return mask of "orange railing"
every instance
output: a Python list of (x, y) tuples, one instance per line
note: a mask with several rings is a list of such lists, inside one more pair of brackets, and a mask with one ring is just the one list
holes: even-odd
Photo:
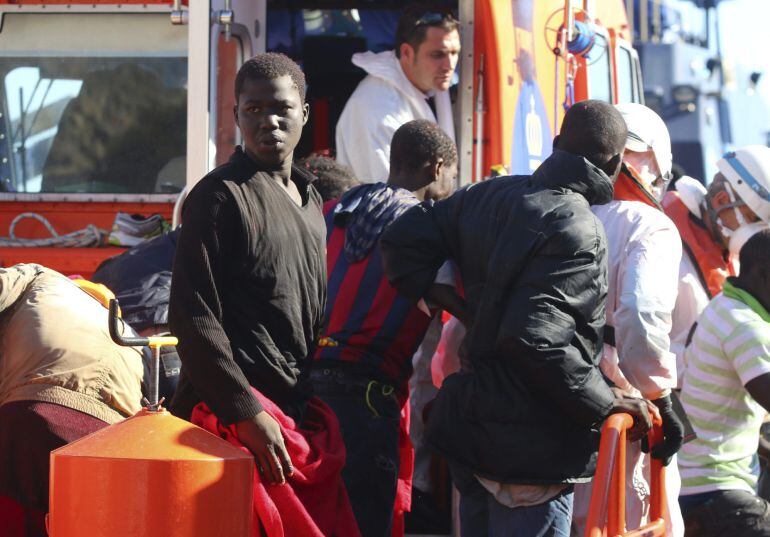
[[(650, 522), (638, 529), (627, 530), (625, 522), (626, 431), (634, 424), (629, 414), (613, 414), (606, 420), (602, 429), (597, 470), (594, 478), (591, 499), (585, 533), (585, 537), (659, 537), (665, 534), (666, 499), (665, 488), (665, 468), (660, 460), (652, 458), (651, 471)], [(653, 446), (662, 441), (663, 435), (659, 418), (648, 435), (649, 445)]]

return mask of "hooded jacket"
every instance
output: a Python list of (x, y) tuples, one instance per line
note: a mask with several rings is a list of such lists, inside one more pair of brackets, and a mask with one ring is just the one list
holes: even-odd
[(434, 93), (437, 118), (433, 113), (427, 101), (428, 96), (415, 87), (404, 74), (398, 59), (393, 51), (377, 53), (369, 52), (353, 54), (352, 63), (367, 72), (368, 76), (362, 80), (347, 102), (336, 127), (336, 138), (337, 160), (343, 164), (350, 166), (358, 179), (364, 182), (386, 181), (388, 177), (391, 139), (396, 130), (405, 123), (417, 119), (435, 120), (447, 135), (454, 141), (454, 128), (450, 97), (447, 91)]
[(477, 183), (430, 207), (422, 204), (407, 211), (385, 231), (380, 243), (387, 275), (397, 289), (415, 301), (427, 291), (439, 266), (449, 258), (458, 265), (473, 322), (463, 344), (469, 368), (446, 379), (437, 397), (427, 427), (427, 441), (453, 463), (469, 469), (478, 476), (505, 483), (538, 484), (578, 482), (593, 475), (597, 445), (596, 427), (608, 414), (615, 400), (599, 369), (607, 284), (606, 241), (601, 224), (591, 212), (588, 204), (604, 204), (613, 198), (612, 182), (606, 174), (581, 157), (557, 150), (530, 176), (510, 176)]

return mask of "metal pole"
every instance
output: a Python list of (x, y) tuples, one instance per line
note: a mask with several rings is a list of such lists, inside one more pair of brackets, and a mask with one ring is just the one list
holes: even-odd
[(159, 382), (160, 360), (161, 346), (152, 346), (151, 348), (153, 352), (152, 370), (150, 373), (149, 385), (150, 406), (156, 411), (159, 403)]
[(459, 63), (460, 80), (458, 93), (459, 109), (459, 121), (457, 121), (457, 141), (459, 160), (458, 187), (472, 183), (474, 146), (473, 140), (474, 134), (473, 128), (474, 108), (474, 41), (475, 23), (474, 0), (462, 0), (459, 2), (460, 28), (462, 45), (461, 56)]
[(648, 42), (649, 38), (649, 31), (648, 8), (648, 0), (640, 0), (639, 4), (640, 14), (639, 18), (640, 40), (644, 43)]
[(571, 0), (566, 0), (564, 6), (564, 15), (563, 20), (565, 21), (566, 31), (566, 42), (572, 42), (574, 35), (573, 33), (574, 29), (574, 14), (572, 8), (572, 4)]
[(19, 87), (19, 99), (20, 113), (19, 134), (20, 144), (17, 151), (20, 155), (21, 165), (22, 191), (27, 193), (27, 175), (26, 152), (26, 128), (25, 130), (26, 116), (24, 102), (24, 96), (23, 87)]
[(484, 121), (483, 117), (484, 111), (484, 100), (483, 96), (484, 86), (484, 55), (480, 55), (480, 61), (478, 75), (477, 93), (475, 110), (476, 128), (476, 132), (474, 149), (475, 157), (475, 166), (474, 181), (480, 181), (483, 177), (483, 135)]
[(657, 43), (661, 41), (662, 35), (662, 24), (661, 9), (662, 9), (660, 0), (653, 0), (653, 42)]

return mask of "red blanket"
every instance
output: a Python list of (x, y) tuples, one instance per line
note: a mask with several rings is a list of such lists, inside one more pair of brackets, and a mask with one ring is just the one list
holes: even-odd
[(391, 537), (404, 537), (405, 513), (411, 510), (412, 483), (415, 454), (409, 433), (410, 423), (410, 406), (408, 398), (402, 404), (399, 431), (399, 469), (396, 496), (394, 504), (394, 512)]
[[(258, 473), (254, 471), (254, 518), (255, 522), (252, 537), (265, 534), (269, 537), (299, 536), (308, 537), (356, 537), (360, 535), (340, 474), (345, 462), (345, 449), (337, 418), (329, 407), (318, 398), (313, 398), (308, 402), (305, 419), (301, 428), (276, 405), (256, 390), (253, 391), (264, 408), (281, 426), (287, 450), (293, 463), (295, 471), (285, 485), (263, 484)], [(237, 437), (234, 426), (224, 426), (205, 404), (201, 403), (192, 412), (192, 422), (235, 445), (246, 450)]]

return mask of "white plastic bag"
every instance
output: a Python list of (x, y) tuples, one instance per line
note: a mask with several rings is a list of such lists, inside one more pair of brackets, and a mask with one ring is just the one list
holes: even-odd
[(431, 372), (433, 383), (437, 388), (440, 388), (445, 378), (450, 375), (460, 370), (460, 363), (459, 350), (466, 333), (466, 329), (458, 319), (452, 316), (443, 326), (440, 340), (431, 362)]

